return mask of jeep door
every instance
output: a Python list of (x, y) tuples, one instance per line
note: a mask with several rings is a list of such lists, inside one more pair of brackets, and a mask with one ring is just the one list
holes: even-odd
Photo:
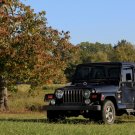
[(134, 79), (133, 68), (129, 67), (123, 67), (122, 70), (122, 81), (121, 85), (122, 95), (122, 103), (125, 104), (127, 109), (131, 109), (134, 108), (135, 98), (135, 94)]

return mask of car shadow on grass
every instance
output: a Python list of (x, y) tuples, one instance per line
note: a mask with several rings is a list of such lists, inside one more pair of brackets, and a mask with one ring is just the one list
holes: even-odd
[[(11, 118), (6, 119), (8, 118), (0, 118), (0, 122), (24, 122), (28, 123), (26, 122), (38, 123), (42, 123), (53, 124), (51, 123), (56, 124), (102, 124), (99, 122), (91, 121), (88, 119), (67, 119), (62, 121), (54, 122), (50, 122), (46, 119), (25, 119)], [(130, 123), (135, 123), (135, 120), (116, 120), (115, 124), (119, 124)]]
[(42, 123), (46, 123), (48, 121), (44, 119), (24, 119), (10, 118), (6, 119), (2, 118), (0, 118), (0, 122), (6, 121), (5, 122), (7, 121), (12, 122), (33, 122), (38, 123), (38, 122)]
[(51, 123), (52, 125), (52, 123), (56, 124), (54, 123), (59, 124), (86, 124), (91, 123), (91, 121), (83, 119), (68, 119), (61, 121), (55, 122), (51, 122), (46, 119), (25, 119), (11, 118), (5, 118), (7, 119), (3, 118), (0, 118), (0, 122), (9, 122), (7, 121), (12, 122), (26, 122), (41, 123), (49, 123), (47, 124)]
[[(6, 119), (2, 118), (1, 117), (0, 122), (9, 122), (7, 121), (12, 122), (25, 122), (40, 123), (49, 123), (47, 124), (51, 123), (52, 125), (52, 123), (56, 124), (54, 123), (59, 124), (84, 124), (94, 123), (96, 122), (87, 120), (83, 119), (85, 120), (81, 119), (67, 119), (62, 121), (54, 122), (50, 122), (46, 119), (24, 119), (10, 118)], [(123, 123), (123, 121), (117, 121), (116, 123), (121, 124), (119, 123)]]
[(134, 123), (135, 125), (135, 120), (117, 120), (116, 119), (115, 124), (119, 124), (130, 123)]

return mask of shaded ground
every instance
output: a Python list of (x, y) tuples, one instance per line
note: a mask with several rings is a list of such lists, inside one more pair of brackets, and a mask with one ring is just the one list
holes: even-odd
[[(4, 121), (19, 122), (27, 122), (42, 123), (48, 123), (49, 125), (50, 121), (49, 123), (46, 117), (46, 112), (42, 113), (38, 112), (27, 112), (19, 113), (21, 112), (17, 113), (6, 112), (4, 113), (0, 113), (0, 122)], [(75, 117), (67, 118), (67, 119), (63, 121), (57, 122), (57, 124), (71, 124), (69, 123), (74, 124), (93, 124), (96, 122), (92, 121), (88, 120), (90, 119), (85, 119), (81, 116), (76, 118)], [(135, 123), (135, 118), (132, 116), (125, 116), (127, 115), (121, 117), (117, 117), (115, 124), (130, 123)]]

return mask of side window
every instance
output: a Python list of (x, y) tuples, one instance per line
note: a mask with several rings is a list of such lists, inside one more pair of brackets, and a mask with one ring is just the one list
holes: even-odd
[(122, 82), (128, 82), (126, 81), (131, 82), (132, 82), (133, 78), (132, 73), (133, 72), (131, 68), (124, 68), (122, 71)]

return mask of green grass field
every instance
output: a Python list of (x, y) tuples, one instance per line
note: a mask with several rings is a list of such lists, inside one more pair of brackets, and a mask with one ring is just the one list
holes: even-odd
[(134, 135), (135, 133), (135, 118), (132, 119), (132, 117), (127, 120), (121, 120), (116, 123), (117, 124), (111, 125), (105, 125), (94, 123), (82, 118), (81, 117), (76, 119), (76, 118), (67, 119), (66, 121), (59, 123), (49, 123), (46, 119), (46, 117), (44, 113), (39, 113), (35, 112), (37, 113), (32, 113), (12, 114), (8, 114), (10, 113), (3, 114), (5, 113), (0, 114), (0, 135)]
[[(107, 125), (91, 122), (87, 119), (82, 118), (84, 117), (72, 118), (68, 119), (63, 122), (59, 123), (49, 123), (46, 118), (46, 113), (41, 111), (41, 109), (39, 112), (39, 108), (43, 106), (45, 104), (43, 98), (44, 100), (44, 94), (47, 93), (51, 93), (55, 90), (42, 89), (38, 89), (34, 92), (30, 94), (28, 92), (24, 86), (21, 86), (21, 90), (18, 91), (18, 93), (9, 93), (9, 108), (10, 108), (9, 112), (1, 112), (0, 115), (0, 135), (135, 135), (135, 118), (132, 116), (128, 116), (118, 117), (116, 123), (112, 125)], [(33, 107), (33, 110), (30, 109)]]

